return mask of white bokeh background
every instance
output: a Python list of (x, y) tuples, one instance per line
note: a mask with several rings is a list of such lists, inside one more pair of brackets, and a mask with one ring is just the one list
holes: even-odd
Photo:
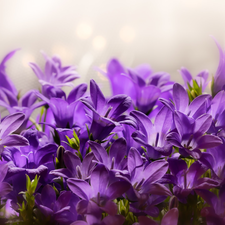
[(95, 0), (24, 0), (0, 0), (0, 60), (7, 52), (17, 48), (22, 48), (7, 64), (7, 70), (10, 77), (15, 83), (16, 87), (23, 92), (38, 87), (37, 79), (27, 64), (32, 61), (43, 67), (45, 61), (39, 51), (44, 50), (49, 56), (56, 55), (61, 57), (64, 65), (76, 65), (81, 78), (74, 83), (89, 82), (90, 78), (95, 79), (101, 86), (105, 94), (109, 95), (109, 85), (105, 77), (96, 71), (96, 67), (104, 68), (108, 60), (112, 57), (117, 57), (126, 67), (134, 67), (143, 63), (150, 64), (154, 71), (167, 71), (175, 81), (182, 82), (178, 71), (181, 66), (188, 68), (194, 75), (204, 69), (208, 69), (211, 76), (215, 73), (219, 58), (218, 51), (214, 42), (210, 35), (214, 36), (225, 49), (225, 1), (220, 0)]

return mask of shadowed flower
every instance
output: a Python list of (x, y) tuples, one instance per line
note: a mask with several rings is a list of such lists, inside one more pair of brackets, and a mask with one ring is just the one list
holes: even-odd
[(19, 135), (13, 134), (12, 133), (18, 129), (24, 121), (25, 117), (26, 116), (22, 113), (15, 113), (4, 118), (4, 119), (0, 124), (0, 156), (3, 151), (5, 146), (9, 147), (12, 146), (24, 146), (29, 145), (29, 143), (27, 139)]

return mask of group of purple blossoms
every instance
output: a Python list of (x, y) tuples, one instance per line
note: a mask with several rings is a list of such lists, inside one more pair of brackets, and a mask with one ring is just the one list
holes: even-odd
[[(110, 81), (113, 95), (109, 99), (105, 97), (94, 80), (90, 80), (90, 93), (87, 92), (87, 84), (81, 84), (75, 87), (72, 82), (79, 77), (74, 66), (63, 67), (58, 57), (51, 58), (44, 54), (46, 63), (43, 71), (34, 63), (29, 63), (41, 85), (41, 91), (32, 90), (21, 97), (6, 73), (6, 63), (17, 50), (10, 52), (0, 63), (0, 104), (5, 114), (6, 109), (9, 115), (1, 118), (0, 129), (0, 224), (110, 225), (185, 225), (194, 224), (225, 225), (225, 54), (217, 43), (220, 54), (220, 62), (212, 83), (212, 95), (202, 93), (208, 84), (208, 71), (202, 71), (194, 79), (187, 69), (182, 68), (180, 72), (184, 80), (184, 86), (170, 81), (169, 73), (161, 72), (154, 73), (148, 65), (142, 65), (134, 69), (126, 68), (115, 58), (108, 62), (106, 71), (102, 72)], [(62, 90), (62, 86), (69, 86), (73, 88), (68, 95)], [(40, 113), (36, 119), (32, 118), (33, 110), (40, 108)]]

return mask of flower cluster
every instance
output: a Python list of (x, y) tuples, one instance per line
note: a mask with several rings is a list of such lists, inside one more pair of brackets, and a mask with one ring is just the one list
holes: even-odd
[[(46, 63), (43, 71), (34, 63), (29, 64), (41, 84), (40, 91), (32, 90), (21, 97), (6, 72), (6, 63), (17, 50), (11, 52), (0, 62), (0, 105), (9, 115), (0, 117), (0, 224), (71, 225), (197, 225), (201, 224), (218, 225), (225, 225), (225, 60), (225, 54), (217, 42), (220, 54), (220, 59), (217, 71), (211, 83), (208, 80), (208, 71), (201, 71), (194, 79), (187, 69), (181, 68), (180, 73), (184, 80), (183, 86), (170, 80), (170, 75), (165, 72), (155, 72), (147, 65), (142, 65), (134, 69), (124, 67), (118, 60), (113, 59), (108, 62), (106, 72), (101, 71), (109, 80), (112, 90), (112, 97), (105, 97), (95, 80), (90, 81), (90, 92), (86, 83), (74, 86), (73, 81), (79, 77), (74, 66), (62, 66), (61, 60), (57, 57), (52, 58), (43, 53)], [(212, 88), (212, 95), (203, 93), (209, 83)], [(67, 94), (63, 91), (62, 86), (71, 86), (71, 91)], [(33, 118), (33, 110), (40, 108), (37, 118)]]

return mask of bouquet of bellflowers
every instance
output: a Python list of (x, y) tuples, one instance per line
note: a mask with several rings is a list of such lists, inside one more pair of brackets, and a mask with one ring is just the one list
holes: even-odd
[[(184, 81), (183, 86), (170, 80), (170, 75), (165, 72), (153, 72), (147, 64), (133, 69), (124, 67), (117, 59), (110, 60), (105, 71), (101, 71), (109, 80), (112, 90), (112, 96), (106, 99), (95, 80), (90, 80), (89, 92), (85, 83), (74, 87), (73, 81), (79, 77), (74, 66), (63, 66), (60, 58), (44, 55), (46, 62), (44, 70), (34, 63), (29, 64), (40, 83), (40, 90), (32, 90), (21, 96), (6, 73), (6, 63), (15, 54), (15, 50), (6, 55), (0, 64), (0, 105), (3, 110), (7, 110), (8, 114), (0, 118), (0, 224), (39, 225), (195, 225), (203, 224), (212, 225), (225, 225), (225, 54), (216, 41), (220, 56), (219, 65), (214, 77), (209, 81), (207, 71), (202, 71), (194, 78), (186, 68), (179, 69)], [(63, 91), (62, 86), (71, 86), (71, 91), (67, 94)], [(204, 93), (205, 88), (210, 85), (212, 94)], [(39, 109), (39, 115), (34, 117), (33, 111)]]

